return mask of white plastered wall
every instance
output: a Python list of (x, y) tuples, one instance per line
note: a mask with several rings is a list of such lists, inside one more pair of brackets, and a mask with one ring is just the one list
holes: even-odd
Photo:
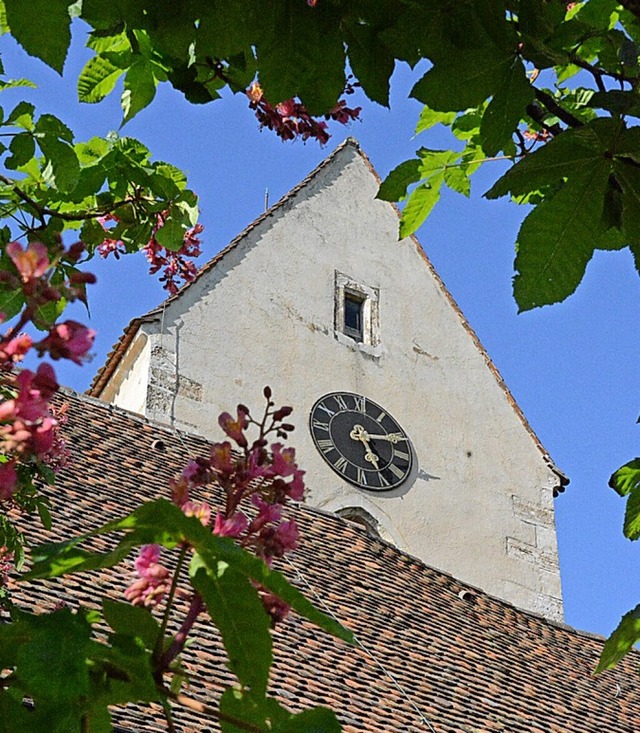
[[(403, 549), (432, 565), (526, 609), (560, 620), (562, 612), (552, 493), (560, 481), (525, 425), (426, 261), (411, 240), (397, 241), (397, 216), (392, 206), (375, 200), (378, 182), (359, 152), (347, 145), (300, 190), (245, 235), (219, 263), (165, 308), (163, 334), (159, 323), (144, 324), (149, 343), (139, 359), (148, 359), (145, 415), (217, 438), (217, 415), (241, 402), (261, 410), (261, 389), (268, 384), (279, 402), (293, 405), (296, 430), (292, 437), (307, 476), (310, 504), (332, 510), (359, 505), (375, 518), (384, 534)], [(306, 426), (310, 408), (319, 396), (337, 390), (358, 392), (383, 406), (408, 431), (418, 462), (409, 485), (388, 494), (365, 493), (346, 483), (329, 468), (314, 448)], [(373, 349), (360, 347), (334, 330), (334, 292), (337, 272), (379, 292), (379, 344)], [(127, 408), (127, 385), (138, 377), (123, 377), (113, 400)]]

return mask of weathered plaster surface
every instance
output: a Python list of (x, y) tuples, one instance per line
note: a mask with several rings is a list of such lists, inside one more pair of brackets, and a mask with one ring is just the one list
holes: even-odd
[[(411, 240), (397, 241), (397, 215), (390, 205), (375, 200), (377, 182), (359, 153), (348, 146), (299, 192), (253, 229), (211, 270), (166, 307), (163, 332), (148, 330), (149, 347), (139, 359), (148, 359), (145, 414), (216, 438), (218, 413), (241, 402), (261, 408), (261, 388), (269, 383), (278, 401), (295, 406), (296, 431), (293, 436), (301, 464), (308, 470), (309, 503), (332, 510), (359, 505), (376, 518), (387, 538), (425, 562), (523, 607), (560, 619), (562, 607), (554, 522), (552, 490), (559, 482), (446, 295)], [(306, 423), (310, 408), (320, 395), (337, 390), (359, 392), (385, 407), (410, 435), (418, 463), (410, 486), (389, 495), (359, 492), (332, 472), (313, 447)], [(379, 298), (379, 344), (362, 346), (334, 330), (336, 272), (377, 291)], [(118, 404), (131, 394), (139, 403), (139, 392), (120, 388)]]

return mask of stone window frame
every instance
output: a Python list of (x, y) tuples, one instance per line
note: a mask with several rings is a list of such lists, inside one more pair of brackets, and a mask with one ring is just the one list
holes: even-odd
[(346, 506), (336, 511), (336, 514), (345, 520), (350, 522), (364, 529), (369, 536), (381, 539), (378, 521), (368, 512), (361, 507), (355, 506)]
[[(375, 350), (380, 344), (379, 289), (364, 284), (338, 271), (335, 271), (335, 285), (334, 332), (336, 337), (340, 342), (354, 345), (364, 351)], [(356, 339), (345, 325), (345, 300), (350, 297), (362, 303), (362, 340)]]

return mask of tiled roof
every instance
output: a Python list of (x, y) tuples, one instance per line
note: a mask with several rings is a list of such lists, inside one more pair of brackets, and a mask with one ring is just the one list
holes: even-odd
[[(614, 670), (597, 677), (592, 675), (602, 644), (602, 639), (524, 612), (429, 567), (339, 517), (302, 506), (294, 510), (302, 529), (302, 547), (282, 569), (314, 603), (353, 630), (360, 644), (354, 648), (336, 640), (293, 615), (274, 632), (276, 657), (269, 691), (293, 711), (320, 704), (331, 706), (339, 715), (345, 732), (518, 733), (627, 733), (637, 730), (637, 712), (640, 708), (640, 683), (637, 676), (638, 654), (632, 654)], [(95, 527), (134, 508), (141, 501), (167, 495), (168, 479), (179, 472), (188, 457), (206, 453), (207, 443), (199, 437), (176, 432), (91, 399), (68, 393), (70, 416), (66, 432), (76, 460), (60, 474), (53, 496), (54, 530), (49, 534), (35, 528), (38, 540), (63, 539)], [(194, 680), (187, 692), (192, 698), (215, 704), (223, 686), (231, 681), (213, 630), (201, 623), (195, 644), (186, 655)], [(96, 583), (108, 594), (120, 599), (126, 579), (107, 571), (92, 576), (74, 575), (64, 581), (18, 586), (18, 599), (23, 605), (46, 607), (64, 598), (70, 603), (89, 599)], [(146, 711), (133, 707), (118, 713), (121, 730), (149, 733), (164, 730), (158, 710)], [(175, 716), (179, 733), (205, 733), (219, 729), (190, 711)]]

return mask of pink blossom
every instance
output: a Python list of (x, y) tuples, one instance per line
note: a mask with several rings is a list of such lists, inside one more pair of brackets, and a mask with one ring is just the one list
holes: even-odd
[(290, 498), (295, 501), (303, 501), (305, 486), (303, 478), (305, 471), (301, 470), (296, 470), (291, 481), (287, 486), (287, 493)]
[(231, 473), (235, 466), (233, 457), (231, 444), (227, 441), (220, 443), (216, 443), (211, 446), (210, 456), (212, 468), (220, 473), (227, 474)]
[(186, 516), (192, 516), (198, 518), (205, 528), (209, 524), (211, 516), (211, 508), (206, 502), (202, 501), (198, 502), (188, 501), (183, 504), (181, 508)]
[(282, 444), (276, 443), (271, 446), (272, 450), (272, 465), (273, 473), (282, 477), (292, 476), (297, 468), (295, 461), (295, 449), (291, 447), (283, 449)]
[(208, 462), (199, 459), (197, 460), (190, 460), (183, 470), (182, 476), (190, 485), (195, 486), (204, 485), (210, 481), (210, 470)]
[(170, 479), (169, 486), (170, 484), (172, 502), (179, 507), (182, 507), (189, 499), (191, 486), (187, 479), (183, 475), (178, 479)]
[(153, 565), (157, 564), (160, 558), (161, 548), (158, 544), (151, 544), (142, 546), (134, 563), (136, 569), (140, 575), (144, 576)]
[(65, 358), (70, 360), (79, 365), (88, 358), (88, 352), (93, 345), (96, 332), (75, 321), (68, 320), (53, 327), (46, 338), (35, 345), (40, 355), (47, 350), (53, 360)]
[(247, 447), (247, 440), (243, 432), (248, 427), (247, 412), (239, 405), (235, 421), (229, 413), (223, 412), (219, 417), (219, 423), (225, 434), (237, 443), (242, 447)]
[(226, 519), (222, 513), (218, 512), (216, 516), (213, 529), (213, 533), (219, 536), (225, 536), (237, 538), (247, 529), (248, 523), (247, 517), (241, 512), (234, 513), (230, 518)]
[(258, 532), (266, 524), (278, 521), (281, 517), (282, 513), (282, 505), (267, 502), (258, 494), (254, 494), (251, 499), (252, 503), (258, 510), (258, 514), (251, 522), (249, 526), (249, 533)]
[(5, 501), (9, 500), (13, 495), (17, 487), (18, 479), (15, 460), (13, 460), (0, 464), (0, 500)]
[(282, 553), (297, 549), (299, 538), (299, 531), (294, 519), (283, 522), (281, 522), (276, 529), (276, 537), (282, 548)]
[(53, 367), (49, 364), (45, 362), (39, 365), (33, 380), (33, 385), (44, 399), (50, 399), (55, 393), (59, 389), (59, 385)]
[(27, 334), (21, 333), (0, 347), (0, 360), (5, 361), (18, 362), (22, 360), (33, 344), (31, 337)]
[(50, 265), (47, 248), (41, 242), (30, 242), (24, 250), (19, 242), (11, 242), (6, 246), (6, 251), (16, 267), (23, 281), (27, 282), (32, 279), (40, 277), (45, 274)]
[(290, 611), (290, 606), (280, 598), (270, 593), (263, 591), (260, 595), (264, 608), (267, 613), (271, 618), (271, 625), (273, 629), (276, 624), (284, 620)]
[(161, 602), (169, 587), (169, 571), (159, 563), (161, 548), (157, 545), (146, 545), (141, 548), (138, 557), (135, 562), (135, 567), (140, 578), (132, 583), (124, 592), (125, 597), (134, 605), (140, 605), (148, 608), (156, 606)]

